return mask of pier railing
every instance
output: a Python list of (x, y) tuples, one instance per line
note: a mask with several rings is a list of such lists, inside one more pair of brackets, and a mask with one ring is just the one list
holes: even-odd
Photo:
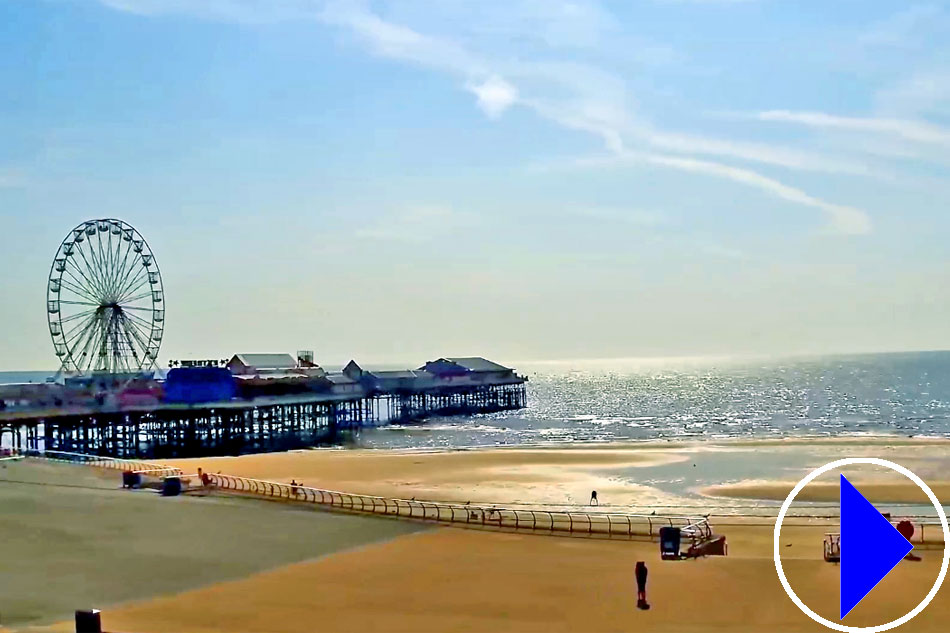
[(40, 458), (51, 461), (85, 465), (114, 470), (135, 472), (150, 475), (155, 477), (174, 476), (181, 475), (182, 471), (177, 468), (155, 463), (117, 458), (91, 455), (64, 451), (46, 450), (12, 449), (13, 454), (25, 457)]
[(635, 537), (657, 537), (661, 527), (679, 527), (684, 539), (699, 542), (712, 538), (712, 529), (706, 519), (681, 516), (665, 516), (507, 508), (491, 505), (454, 504), (440, 502), (397, 499), (327, 490), (297, 485), (219, 474), (209, 474), (210, 483), (221, 491), (314, 504), (349, 511), (399, 517), (436, 523), (566, 534)]
[[(662, 527), (679, 527), (684, 541), (696, 543), (708, 540), (714, 535), (707, 519), (685, 516), (668, 516), (523, 508), (507, 508), (494, 505), (479, 505), (398, 499), (328, 490), (299, 485), (261, 480), (223, 474), (205, 473), (207, 485), (201, 484), (197, 489), (210, 489), (222, 492), (318, 505), (338, 510), (381, 515), (443, 524), (556, 534), (620, 537), (657, 537)], [(153, 463), (59, 451), (17, 450), (12, 452), (17, 455), (123, 471), (137, 472), (155, 477), (185, 476), (179, 468)], [(198, 480), (196, 475), (188, 478)]]

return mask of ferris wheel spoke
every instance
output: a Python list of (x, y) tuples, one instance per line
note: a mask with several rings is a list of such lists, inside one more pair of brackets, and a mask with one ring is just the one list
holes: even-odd
[(85, 362), (85, 370), (87, 371), (97, 366), (101, 356), (100, 352), (105, 331), (102, 313), (99, 313), (90, 331), (90, 335), (83, 353), (83, 358)]
[[(64, 288), (81, 299), (95, 303), (97, 303), (99, 300), (83, 287), (77, 285), (64, 277), (60, 277), (59, 282), (61, 290)], [(62, 291), (59, 296), (62, 296)]]
[[(119, 303), (125, 303), (129, 301), (128, 297), (133, 294), (149, 286), (148, 279), (148, 271), (142, 271), (145, 273), (139, 273), (137, 277), (119, 293)], [(151, 293), (151, 289), (149, 289), (149, 293)]]
[(90, 355), (90, 351), (94, 350), (98, 345), (98, 338), (101, 333), (101, 320), (98, 317), (90, 322), (85, 339), (79, 339), (85, 341), (81, 348), (82, 352), (78, 358), (72, 358), (73, 362), (79, 371), (84, 372), (88, 371), (92, 367), (94, 355)]
[(133, 258), (129, 263), (129, 255), (132, 251), (131, 244), (131, 237), (126, 241), (123, 233), (123, 237), (120, 242), (120, 251), (122, 242), (125, 242), (125, 254), (123, 258), (116, 274), (115, 281), (117, 287), (121, 285), (122, 280), (126, 279), (131, 270), (130, 266), (134, 265), (136, 258)]
[(153, 325), (151, 321), (146, 320), (136, 315), (131, 313), (125, 312), (125, 316), (135, 323), (141, 326), (145, 330), (150, 331), (153, 329)]
[(122, 245), (121, 226), (120, 229), (120, 234), (114, 236), (118, 243), (113, 245), (113, 232), (110, 228), (109, 246), (110, 258), (110, 286), (115, 292), (119, 279), (119, 269)]
[(90, 255), (95, 263), (94, 269), (96, 276), (100, 283), (104, 295), (108, 295), (109, 289), (107, 283), (105, 271), (106, 271), (106, 264), (102, 246), (102, 231), (98, 231), (98, 221), (96, 227), (96, 246), (94, 247), (90, 243)]
[[(150, 349), (154, 343), (153, 335), (154, 331), (151, 324), (145, 323), (144, 325), (131, 320), (129, 322), (135, 333), (144, 354), (148, 355)], [(155, 358), (152, 359), (154, 362)]]
[(61, 318), (59, 322), (62, 324), (93, 315), (97, 310), (93, 309), (76, 313), (67, 317)]
[(86, 318), (86, 319), (78, 322), (71, 327), (68, 332), (64, 330), (63, 337), (64, 342), (71, 345), (76, 342), (76, 338), (81, 338), (83, 332), (87, 330), (95, 320), (94, 318)]
[[(136, 339), (140, 347), (143, 358), (147, 358), (148, 354), (148, 342), (149, 336), (146, 336), (127, 315), (123, 314), (123, 318), (128, 326), (127, 333)], [(134, 348), (130, 339), (129, 344)]]
[(115, 264), (113, 254), (112, 230), (113, 225), (110, 223), (107, 231), (104, 246), (104, 251), (105, 273), (107, 288), (112, 296), (115, 294), (115, 284), (114, 280), (115, 268)]
[(103, 276), (107, 292), (112, 294), (111, 281), (112, 266), (111, 255), (111, 224), (108, 224), (104, 237), (101, 231), (99, 241), (103, 267)]
[(65, 300), (60, 300), (59, 303), (66, 305), (75, 305), (92, 306), (98, 308), (100, 304), (88, 302), (71, 301)]
[(95, 325), (98, 320), (95, 318), (90, 318), (76, 324), (69, 332), (64, 334), (64, 342), (68, 345), (73, 345), (87, 336), (90, 329), (95, 326)]
[(150, 339), (138, 330), (132, 330), (132, 335), (136, 340), (140, 349), (140, 356), (136, 358), (143, 367), (152, 367), (156, 366), (157, 356), (152, 353), (149, 340)]
[(120, 352), (117, 335), (117, 324), (118, 316), (116, 310), (109, 310), (110, 314), (105, 324), (105, 331), (103, 351), (104, 351), (104, 360), (107, 370), (111, 369), (114, 374), (118, 366), (118, 361), (117, 357)]
[(121, 314), (120, 312), (115, 312), (111, 320), (110, 324), (112, 344), (112, 352), (111, 356), (113, 364), (113, 372), (123, 366), (128, 373), (129, 369), (128, 358), (129, 354), (124, 353), (124, 331)]
[[(88, 264), (85, 259), (85, 256), (81, 249), (76, 249), (80, 254), (86, 264), (89, 274), (81, 269), (73, 256), (67, 257), (66, 262), (65, 271), (69, 272), (69, 264), (72, 264), (73, 268), (78, 272), (86, 284), (80, 283), (80, 285), (86, 288), (92, 293), (102, 295), (102, 290), (99, 284), (93, 278), (94, 276), (88, 268)], [(70, 271), (70, 275), (79, 283), (79, 281)]]
[[(68, 280), (64, 277), (60, 277), (59, 281), (62, 287), (83, 298), (93, 302), (99, 301), (99, 300), (86, 289)], [(67, 272), (69, 272), (67, 268)]]
[(135, 263), (141, 263), (137, 257), (130, 268), (123, 276), (117, 288), (117, 294), (120, 296), (128, 291), (128, 289), (144, 280), (147, 276), (147, 270), (143, 265), (141, 270), (135, 270)]
[(128, 295), (129, 293), (134, 292), (148, 283), (148, 270), (143, 267), (143, 269), (137, 273), (138, 274), (122, 286), (117, 294), (120, 298)]
[(116, 281), (117, 287), (121, 285), (122, 280), (126, 279), (132, 271), (135, 264), (138, 260), (134, 255), (130, 258), (133, 252), (132, 245), (132, 237), (123, 232), (122, 243), (124, 243), (124, 254), (120, 263), (116, 277)]
[(126, 298), (122, 298), (121, 303), (133, 303), (142, 299), (152, 297), (152, 292), (150, 289), (148, 292), (142, 293), (133, 297)]
[[(99, 264), (99, 270), (104, 272), (106, 269), (106, 260), (103, 248), (102, 232), (104, 232), (100, 230), (97, 222), (96, 243), (97, 248), (96, 251), (98, 255), (97, 259)], [(108, 290), (108, 286), (104, 289)]]
[(96, 367), (103, 371), (108, 371), (109, 367), (109, 321), (103, 316), (101, 323), (99, 338), (97, 339), (96, 362)]
[(97, 319), (90, 319), (79, 324), (80, 327), (75, 328), (64, 341), (67, 348), (67, 357), (75, 366), (81, 358), (75, 358), (76, 350), (83, 349), (85, 351), (89, 344), (89, 340), (94, 332)]
[(152, 323), (134, 314), (128, 313), (124, 313), (124, 316), (128, 319), (133, 323), (142, 327), (143, 331), (152, 329)]
[[(94, 251), (89, 240), (85, 241), (87, 248), (82, 248), (76, 249), (79, 253), (85, 265), (88, 276), (84, 274), (92, 287), (103, 297), (105, 296), (105, 290), (98, 276), (95, 271), (97, 270), (89, 261), (91, 258), (95, 262)], [(89, 249), (89, 257), (87, 258), (85, 251)]]
[[(147, 360), (147, 348), (143, 342), (139, 333), (135, 325), (123, 314), (122, 319), (124, 323), (123, 331), (131, 354), (134, 359), (139, 366), (143, 366), (143, 361)], [(140, 351), (136, 346), (136, 342), (141, 347)]]

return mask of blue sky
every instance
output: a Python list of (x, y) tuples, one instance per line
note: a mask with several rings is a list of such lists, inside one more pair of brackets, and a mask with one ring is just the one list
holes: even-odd
[(146, 235), (162, 268), (169, 303), (162, 359), (313, 348), (321, 361), (414, 362), (441, 355), (479, 354), (507, 360), (950, 348), (949, 295), (950, 9), (945, 3), (682, 0), (335, 1), (331, 0), (0, 0), (0, 263), (6, 272), (0, 279), (0, 368), (47, 368), (54, 364), (42, 305), (49, 263), (68, 230), (89, 217), (121, 217)]

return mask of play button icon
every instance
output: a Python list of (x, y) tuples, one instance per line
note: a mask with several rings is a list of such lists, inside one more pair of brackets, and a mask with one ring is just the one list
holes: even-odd
[(840, 589), (840, 620), (844, 618), (914, 547), (842, 474), (840, 478), (841, 553), (839, 585)]
[[(926, 608), (938, 593), (950, 567), (950, 523), (939, 499), (925, 482), (909, 469), (890, 461), (873, 457), (847, 457), (826, 464), (812, 471), (796, 484), (783, 503), (776, 518), (773, 541), (773, 555), (776, 573), (783, 589), (791, 600), (808, 618), (830, 629), (847, 633), (882, 633), (909, 622)], [(786, 576), (782, 562), (782, 525), (797, 495), (814, 480), (828, 472), (865, 464), (892, 470), (909, 479), (920, 488), (932, 504), (940, 522), (944, 545), (940, 570), (929, 592), (913, 609), (891, 621), (871, 626), (852, 626), (844, 624), (842, 620), (900, 561), (913, 547), (890, 524), (843, 476), (840, 480), (841, 556), (838, 570), (840, 590), (840, 619), (836, 621), (824, 618), (808, 606), (796, 593)]]

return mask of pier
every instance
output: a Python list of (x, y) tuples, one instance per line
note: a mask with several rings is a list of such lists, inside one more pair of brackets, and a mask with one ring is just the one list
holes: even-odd
[[(76, 405), (61, 401), (57, 406), (21, 408), (6, 406), (0, 412), (0, 444), (22, 450), (58, 450), (121, 458), (143, 459), (229, 455), (308, 447), (333, 440), (340, 431), (375, 426), (386, 422), (411, 423), (433, 416), (477, 414), (519, 409), (526, 406), (525, 379), (507, 368), (481, 359), (438, 359), (417, 370), (368, 371), (351, 362), (340, 375), (308, 373), (305, 379), (261, 372), (244, 375), (237, 393), (254, 393), (250, 396), (200, 402), (159, 402), (123, 406), (107, 402)], [(290, 390), (297, 392), (266, 396), (266, 391), (283, 392)]]

